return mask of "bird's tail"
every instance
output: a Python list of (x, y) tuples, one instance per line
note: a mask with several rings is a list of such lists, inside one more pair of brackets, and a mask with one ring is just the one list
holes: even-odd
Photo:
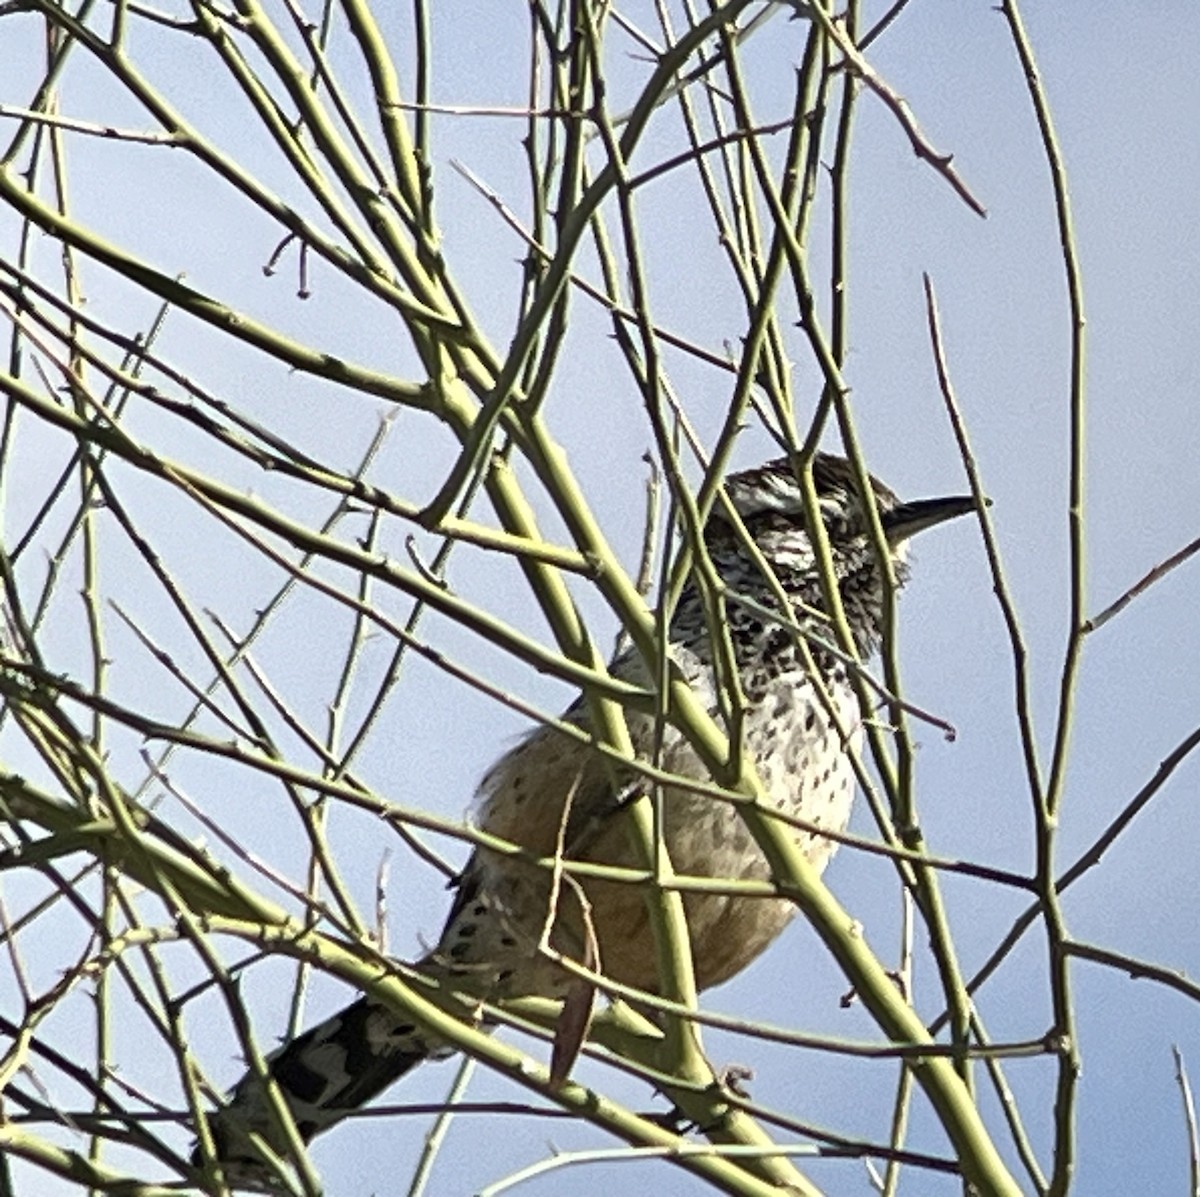
[[(401, 1076), (426, 1059), (445, 1054), (445, 1048), (421, 1028), (402, 1019), (378, 1003), (364, 997), (283, 1046), (266, 1059), (268, 1070), (289, 1108), (299, 1134), (305, 1143), (372, 1099)], [(275, 1172), (253, 1142), (257, 1137), (279, 1156), (287, 1157), (287, 1144), (269, 1105), (265, 1088), (254, 1074), (247, 1074), (233, 1091), (229, 1104), (209, 1118), (217, 1153), (232, 1187), (272, 1191)], [(198, 1148), (192, 1162), (201, 1162)]]

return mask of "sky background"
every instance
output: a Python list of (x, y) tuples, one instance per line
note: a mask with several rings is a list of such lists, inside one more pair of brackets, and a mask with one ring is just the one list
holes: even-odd
[[(966, 482), (933, 372), (921, 280), (927, 271), (937, 290), (948, 362), (978, 460), (1029, 649), (1032, 702), (1043, 762), (1048, 759), (1067, 616), (1067, 448), (1070, 326), (1048, 169), (1007, 25), (990, 3), (914, 0), (868, 54), (989, 211), (981, 221), (912, 150), (892, 115), (868, 93), (857, 110), (851, 207), (849, 384), (870, 468), (908, 498), (963, 491)], [(1190, 4), (1028, 4), (1024, 13), (1068, 171), (1087, 313), (1088, 609), (1097, 611), (1200, 532), (1200, 243), (1200, 8)], [(1012, 659), (977, 532), (964, 520), (921, 538), (902, 603), (901, 656), (909, 698), (955, 725), (956, 741), (918, 724), (918, 794), (932, 850), (1022, 872), (1032, 869), (1033, 821), (1014, 718)], [(296, 299), (294, 255), (263, 277), (280, 231), (177, 151), (79, 137), (69, 140), (75, 214), (154, 264), (329, 352), (413, 378), (415, 365), (399, 324), (317, 265), (308, 301)], [(1086, 642), (1060, 844), (1063, 867), (1086, 849), (1200, 719), (1199, 561), (1191, 561), (1154, 587)], [(1078, 1193), (1187, 1192), (1189, 1157), (1170, 1045), (1200, 1068), (1200, 1015), (1183, 995), (1080, 961), (1073, 971), (1084, 1072), (1079, 1102)], [(1197, 765), (1189, 760), (1064, 904), (1075, 937), (1199, 975)], [(515, 714), (414, 659), (360, 759), (359, 774), (385, 797), (457, 818), (466, 810), (478, 777), (525, 726)], [(649, 431), (600, 311), (580, 297), (546, 415), (625, 562), (637, 561)], [(526, 211), (520, 120), (442, 117), (433, 120), (435, 185), (446, 254), (484, 329), (506, 345), (519, 297), (521, 242), (450, 163), (460, 160), (519, 212)], [(286, 372), (177, 314), (157, 344), (162, 355), (310, 451), (345, 468), (360, 457), (386, 408), (379, 400)], [(670, 175), (638, 192), (654, 318), (719, 353), (745, 330), (716, 241), (694, 195)], [(707, 1033), (712, 1060), (753, 1066), (755, 1099), (842, 1133), (885, 1138), (895, 1069)], [(183, 532), (196, 517), (182, 497), (127, 470), (113, 476), (199, 607), (215, 608), (242, 634), (280, 578), (228, 534)], [(851, 1038), (877, 1037), (864, 1011), (839, 1006), (846, 982), (800, 922), (756, 964), (703, 1002), (721, 1013)], [(433, 13), (433, 98), (448, 105), (522, 105), (527, 14), (518, 3), (459, 3)], [(132, 48), (175, 105), (285, 195), (296, 188), (196, 44), (137, 25)], [(472, 1192), (557, 1150), (610, 1146), (596, 1131), (568, 1123), (479, 1116), (456, 1119), (426, 1192), (440, 1197)], [(256, 649), (256, 660), (311, 727), (323, 729), (349, 627), (345, 613), (304, 592), (285, 604)], [(390, 949), (408, 958), (438, 934), (448, 895), (368, 818), (338, 810), (330, 830), (353, 892), (367, 910), (380, 857), (390, 847)], [(427, 1121), (361, 1118), (321, 1139), (313, 1152), (332, 1197), (404, 1192)], [(250, 773), (181, 756), (170, 776), (253, 850), (294, 874), (303, 844)], [(1050, 1024), (1044, 943), (1035, 930), (979, 994), (979, 1011), (995, 1040), (1037, 1038)], [(428, 498), (450, 460), (451, 438), (413, 413), (398, 415), (371, 476), (408, 500)], [(825, 878), (886, 959), (899, 941), (899, 901), (889, 865), (843, 850)], [(1025, 903), (1020, 894), (949, 875), (943, 889), (965, 972), (982, 964)], [(227, 458), (149, 409), (132, 413), (129, 426), (157, 445), (317, 522), (329, 507)], [(201, 677), (204, 665), (118, 535), (107, 539), (103, 588)], [(2, 491), (5, 543), (25, 528), (69, 446), (25, 419)], [(807, 25), (780, 14), (744, 51), (763, 123), (786, 115)], [(702, 1187), (675, 1169), (620, 1161), (554, 1171), (517, 1189), (530, 1196), (646, 1186), (668, 1195)], [(431, 616), (421, 627), (432, 643), (544, 708), (566, 705), (572, 695)], [(179, 719), (187, 698), (110, 612), (113, 687)], [(542, 635), (515, 570), (465, 549), (450, 568), (455, 589)], [(146, 118), (80, 54), (63, 79), (64, 114), (147, 129)], [(36, 23), (0, 17), (0, 104), (28, 105), (38, 78)], [(728, 376), (668, 353), (667, 367), (700, 434), (712, 443), (728, 402)], [(285, 1025), (293, 968), (282, 960), (249, 970), (243, 987), (265, 1044)], [(97, 266), (85, 267), (89, 310), (131, 331), (147, 326), (156, 305)], [(1008, 1065), (1036, 1150), (1046, 1159), (1054, 1067), (1044, 1057)], [(166, 1102), (178, 1102), (165, 1057), (131, 1024), (116, 1031), (122, 1068)], [(87, 676), (80, 605), (66, 597), (47, 624), (55, 669)], [(241, 1070), (214, 1003), (193, 1032), (217, 1081), (232, 1084)], [(614, 29), (608, 46), (615, 111), (645, 73), (631, 42)], [(90, 1042), (89, 1003), (82, 990), (45, 1024), (52, 1043)], [(633, 163), (641, 170), (679, 150), (676, 115), (661, 112)], [(380, 636), (370, 643), (346, 714), (352, 727), (392, 649)], [(833, 1195), (870, 1192), (861, 1164), (824, 1161), (809, 1171)], [(389, 1101), (437, 1101), (446, 1094), (453, 1064), (414, 1073)], [(350, 994), (319, 978), (310, 989), (307, 1021), (325, 1016)], [(17, 1192), (55, 1197), (76, 1190), (17, 1165)], [(795, 391), (808, 404), (820, 381), (797, 330)], [(49, 986), (71, 951), (26, 952), (33, 980)], [(751, 466), (773, 450), (760, 428), (739, 440), (736, 465)], [(521, 1101), (525, 1094), (478, 1072), (468, 1096)], [(940, 1136), (917, 1101), (911, 1145), (941, 1152)], [(116, 737), (113, 768), (135, 783), (138, 743)], [(904, 1191), (931, 1197), (957, 1191), (950, 1181), (912, 1174)], [(10, 911), (31, 901), (28, 878), (0, 879)], [(0, 257), (16, 254), (17, 221), (0, 209)], [(922, 1015), (937, 1013), (928, 966), (916, 978)], [(389, 29), (408, 84), (407, 16)], [(646, 1090), (618, 1082), (615, 1093), (639, 1110), (654, 1106)], [(605, 638), (613, 631), (594, 595), (578, 598)], [(0, 1009), (19, 1013), (14, 986), (0, 965)], [(50, 918), (44, 943), (56, 946), (80, 930)], [(0, 743), (15, 768), (29, 767), (9, 726)], [(45, 560), (30, 553), (22, 577), (32, 586)], [(578, 1077), (609, 1085), (610, 1075), (585, 1062)], [(44, 240), (38, 265), (50, 278), (56, 249)], [(620, 7), (650, 30), (650, 5)], [(994, 1099), (983, 1099), (990, 1126), (1001, 1129)], [(861, 803), (851, 829), (873, 832)]]

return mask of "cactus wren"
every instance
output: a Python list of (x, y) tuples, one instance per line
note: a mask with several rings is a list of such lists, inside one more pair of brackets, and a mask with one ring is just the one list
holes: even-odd
[[(707, 551), (725, 589), (727, 621), (742, 690), (742, 743), (754, 760), (766, 800), (812, 829), (794, 831), (797, 843), (817, 869), (825, 867), (836, 846), (821, 830), (843, 831), (854, 791), (850, 755), (861, 741), (860, 708), (843, 659), (821, 648), (832, 635), (823, 625), (820, 576), (792, 466), (782, 459), (727, 477), (724, 490), (791, 603), (786, 619), (815, 634), (808, 647), (829, 699), (819, 697), (794, 630), (769, 613), (780, 610), (778, 597), (718, 504), (704, 529)], [(525, 847), (535, 858), (553, 856), (561, 835), (567, 857), (629, 867), (638, 865), (620, 811), (640, 783), (636, 772), (622, 778), (608, 759), (555, 729), (541, 726), (500, 759), (481, 782), (477, 822), (484, 830)], [(416, 968), (485, 998), (564, 995), (569, 975), (537, 948), (552, 902), (549, 874), (532, 863), (477, 847), (458, 882), (455, 901), (437, 947)], [(268, 1064), (305, 1141), (365, 1103), (422, 1060), (440, 1054), (442, 1046), (427, 1032), (365, 997), (273, 1053)], [(883, 583), (855, 484), (845, 459), (819, 453), (813, 461), (813, 477), (843, 606), (860, 657), (867, 658), (880, 644)], [(769, 865), (731, 803), (666, 785), (662, 803), (663, 836), (672, 864), (680, 874), (768, 880)], [(787, 900), (689, 892), (683, 898), (699, 989), (719, 984), (747, 966), (778, 936), (795, 911)], [(635, 885), (585, 879), (596, 968), (619, 983), (653, 992), (659, 983), (643, 890)], [(212, 1122), (218, 1149), (235, 1184), (270, 1189), (270, 1180), (245, 1132), (256, 1131), (278, 1150), (284, 1150), (257, 1079), (247, 1075)], [(669, 624), (670, 657), (714, 718), (721, 716), (707, 622), (697, 589), (686, 587)], [(957, 497), (901, 503), (890, 489), (871, 479), (897, 582), (907, 578), (906, 543), (914, 533), (973, 509), (971, 498)], [(708, 780), (707, 769), (681, 732), (632, 710), (626, 716), (636, 755), (679, 777)], [(589, 958), (579, 900), (570, 885), (560, 890), (551, 940), (558, 951), (579, 960)], [(653, 689), (653, 669), (631, 648), (610, 666), (614, 676)], [(588, 713), (581, 700), (563, 718), (586, 729)]]

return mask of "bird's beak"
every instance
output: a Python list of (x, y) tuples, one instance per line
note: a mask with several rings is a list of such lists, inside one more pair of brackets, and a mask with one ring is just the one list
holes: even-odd
[(890, 543), (898, 545), (920, 532), (948, 520), (974, 511), (977, 507), (974, 498), (970, 496), (949, 497), (919, 500), (900, 504), (887, 513), (882, 514), (882, 525)]

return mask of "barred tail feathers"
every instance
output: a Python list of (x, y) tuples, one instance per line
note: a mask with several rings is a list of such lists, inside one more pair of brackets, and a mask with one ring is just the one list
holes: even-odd
[[(395, 1014), (374, 1000), (364, 997), (281, 1047), (266, 1059), (269, 1071), (286, 1101), (301, 1137), (306, 1143), (375, 1097), (411, 1069), (426, 1060), (446, 1053), (444, 1047), (419, 1026), (399, 1020)], [(270, 1112), (264, 1086), (250, 1073), (238, 1083), (227, 1106), (210, 1119), (220, 1160), (238, 1173), (254, 1173), (263, 1165), (249, 1136), (258, 1134), (280, 1155), (287, 1150)]]

